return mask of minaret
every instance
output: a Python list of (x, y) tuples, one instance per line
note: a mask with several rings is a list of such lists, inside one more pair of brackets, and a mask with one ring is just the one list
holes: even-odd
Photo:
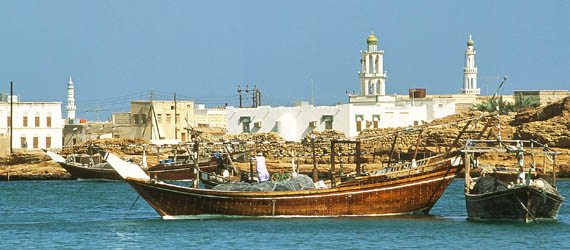
[(464, 83), (463, 87), (461, 91), (462, 94), (473, 94), (480, 95), (480, 90), (477, 86), (477, 69), (475, 66), (475, 57), (476, 51), (474, 48), (474, 43), (470, 33), (467, 43), (467, 49), (465, 52), (465, 56), (464, 79)]
[(76, 107), (74, 103), (74, 84), (73, 84), (71, 76), (70, 77), (67, 87), (68, 97), (66, 109), (67, 113), (67, 119), (69, 124), (73, 124), (75, 119), (75, 113)]
[(371, 33), (367, 40), (368, 50), (366, 51), (360, 51), (362, 56), (361, 63), (362, 67), (362, 71), (358, 73), (360, 80), (360, 90), (361, 95), (369, 96), (374, 95), (385, 95), (385, 79), (387, 75), (384, 71), (383, 66), (383, 57), (384, 51), (377, 48), (378, 39), (374, 35), (371, 29)]

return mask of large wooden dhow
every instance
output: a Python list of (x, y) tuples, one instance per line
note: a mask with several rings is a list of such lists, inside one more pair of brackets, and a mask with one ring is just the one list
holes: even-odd
[(225, 217), (264, 217), (269, 218), (292, 217), (321, 217), (394, 215), (420, 213), (427, 214), (463, 166), (457, 162), (458, 158), (437, 156), (420, 160), (414, 164), (406, 164), (394, 165), (391, 172), (368, 176), (358, 176), (352, 180), (339, 183), (333, 187), (298, 191), (249, 192), (202, 189), (164, 183), (152, 179), (136, 165), (123, 161), (111, 153), (105, 153), (104, 157), (131, 186), (165, 219), (191, 219)]
[[(532, 140), (469, 140), (463, 150), (465, 166), (465, 196), (468, 219), (473, 220), (503, 220), (527, 222), (532, 221), (538, 223), (538, 220), (552, 220), (556, 219), (561, 206), (565, 198), (557, 192), (556, 183), (556, 156), (559, 152), (554, 152), (546, 146)], [(517, 156), (518, 161), (515, 168), (487, 166), (480, 162), (477, 158), (484, 154), (513, 154)], [(474, 166), (482, 169), (481, 177), (471, 178), (471, 170)], [(547, 162), (551, 162), (552, 170), (551, 175), (547, 177)], [(542, 159), (541, 164), (534, 159)], [(531, 160), (525, 162), (525, 156)], [(505, 161), (502, 165), (509, 165)], [(539, 176), (538, 171), (544, 173)]]

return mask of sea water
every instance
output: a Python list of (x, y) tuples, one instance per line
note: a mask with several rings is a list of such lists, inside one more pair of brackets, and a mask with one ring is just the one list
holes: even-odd
[[(228, 248), (239, 249), (395, 249), (426, 248), (433, 249), (466, 248), (471, 249), (570, 248), (570, 205), (565, 200), (557, 221), (524, 224), (509, 222), (491, 223), (471, 222), (466, 220), (466, 214), (462, 179), (455, 179), (431, 211), (431, 216), (407, 216), (385, 217), (302, 219), (250, 219), (216, 220), (187, 220), (165, 221), (142, 199), (137, 199), (137, 194), (126, 182), (33, 181), (0, 182), (0, 248), (5, 249), (157, 249), (224, 249)], [(570, 194), (570, 180), (558, 181), (559, 192), (567, 198)]]

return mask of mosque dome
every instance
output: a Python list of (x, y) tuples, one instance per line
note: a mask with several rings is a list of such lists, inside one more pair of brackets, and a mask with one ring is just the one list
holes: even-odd
[(469, 40), (467, 42), (467, 46), (474, 46), (474, 42), (471, 37), (471, 35), (470, 33)]
[(367, 40), (367, 43), (370, 44), (377, 44), (378, 40), (374, 35), (372, 30), (371, 33)]

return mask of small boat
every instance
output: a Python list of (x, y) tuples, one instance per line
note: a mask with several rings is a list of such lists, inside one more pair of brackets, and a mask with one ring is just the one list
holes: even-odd
[(60, 164), (74, 179), (83, 180), (123, 180), (119, 174), (106, 162), (101, 162), (101, 155), (69, 155), (65, 158), (55, 152), (49, 151), (45, 151), (47, 155)]
[[(556, 161), (556, 156), (560, 152), (554, 152), (546, 146), (532, 140), (468, 140), (463, 150), (465, 167), (465, 195), (467, 215), (469, 220), (503, 220), (528, 222), (533, 220), (536, 224), (540, 220), (556, 220), (561, 206), (565, 198), (558, 193), (555, 183), (556, 179), (555, 171)], [(489, 153), (516, 154), (519, 168), (508, 169), (503, 167), (499, 168), (482, 167), (481, 177), (471, 178), (470, 170), (480, 165), (476, 157)], [(542, 167), (545, 174), (547, 159), (552, 162), (552, 178), (541, 178), (537, 173), (537, 164), (534, 159), (540, 154), (543, 160)], [(531, 158), (531, 162), (525, 164), (524, 155)]]
[(337, 181), (335, 176), (330, 186), (326, 185), (320, 188), (305, 186), (300, 190), (288, 191), (231, 191), (199, 188), (170, 184), (153, 179), (135, 164), (124, 161), (111, 153), (103, 152), (104, 158), (149, 204), (164, 219), (197, 219), (227, 217), (251, 217), (268, 218), (370, 216), (413, 214), (427, 214), (463, 166), (459, 162), (460, 158), (449, 154), (449, 158), (440, 155), (420, 160), (414, 164), (408, 163), (391, 166), (392, 172), (362, 176), (355, 176), (344, 182)]

